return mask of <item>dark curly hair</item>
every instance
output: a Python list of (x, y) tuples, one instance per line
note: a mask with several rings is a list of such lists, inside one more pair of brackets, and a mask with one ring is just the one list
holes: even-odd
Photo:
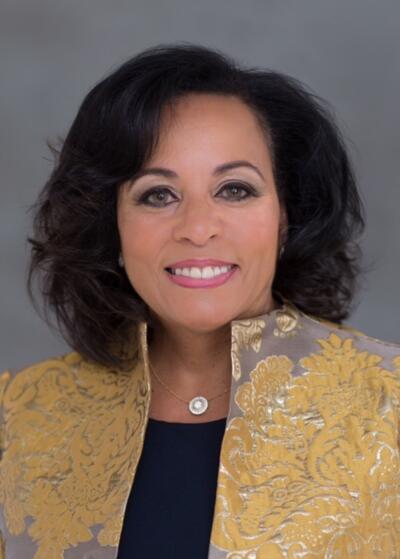
[(132, 287), (124, 270), (117, 265), (120, 246), (116, 214), (117, 193), (120, 185), (133, 177), (144, 165), (157, 145), (162, 109), (190, 91), (237, 96), (251, 109), (263, 127), (271, 152), (274, 176), (280, 200), (287, 212), (288, 228), (284, 254), (278, 262), (273, 287), (275, 294), (294, 303), (303, 312), (339, 323), (349, 315), (360, 270), (360, 251), (357, 240), (364, 227), (362, 204), (356, 187), (354, 173), (343, 139), (328, 104), (294, 78), (275, 71), (243, 67), (219, 51), (186, 42), (155, 46), (130, 59), (101, 81), (87, 94), (60, 150), (55, 150), (56, 162), (53, 172), (32, 208), (34, 212), (33, 236), (28, 238), (32, 251), (27, 282), (29, 296), (37, 310), (33, 279), (36, 275), (44, 304), (45, 318), (50, 325), (49, 310), (55, 313), (57, 325), (70, 346), (88, 359), (104, 365), (120, 367), (130, 359), (126, 345), (140, 320), (151, 322), (150, 310)]

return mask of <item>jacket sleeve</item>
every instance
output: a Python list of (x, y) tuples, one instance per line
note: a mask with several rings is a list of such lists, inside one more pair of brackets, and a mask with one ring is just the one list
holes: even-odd
[[(6, 371), (0, 374), (0, 470), (1, 468), (1, 460), (5, 449), (6, 437), (5, 429), (4, 408), (4, 396), (5, 392), (10, 380), (11, 376), (10, 371)], [(6, 559), (5, 543), (4, 536), (3, 527), (4, 526), (0, 525), (0, 559)], [(0, 501), (3, 502), (3, 483), (0, 483)], [(1, 519), (3, 516), (1, 513)]]
[(5, 371), (0, 374), (0, 461), (3, 454), (5, 445), (5, 431), (4, 410), (3, 406), (4, 404), (4, 396), (6, 389), (11, 377), (10, 371)]

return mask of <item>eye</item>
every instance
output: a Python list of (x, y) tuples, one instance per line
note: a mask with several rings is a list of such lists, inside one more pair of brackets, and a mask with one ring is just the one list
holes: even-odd
[[(254, 196), (256, 194), (253, 188), (248, 185), (237, 182), (231, 182), (224, 185), (219, 192), (227, 191), (234, 195), (227, 197), (234, 201), (240, 201), (246, 199), (250, 196)], [(244, 195), (239, 196), (240, 191), (244, 192)], [(223, 198), (227, 198), (224, 195)]]
[[(141, 195), (137, 201), (138, 204), (142, 204), (157, 207), (162, 207), (168, 205), (166, 202), (168, 195), (172, 196), (170, 191), (166, 188), (162, 187), (155, 187), (150, 189)], [(151, 199), (152, 195), (154, 197), (152, 203)]]
[[(136, 202), (136, 203), (160, 208), (168, 205), (177, 198), (172, 195), (169, 189), (165, 187), (154, 187), (141, 194)], [(246, 199), (250, 196), (256, 196), (257, 194), (254, 188), (250, 187), (249, 185), (238, 182), (228, 182), (219, 191), (218, 196), (222, 192), (227, 192), (231, 195), (221, 197), (229, 200), (239, 202)], [(172, 197), (169, 203), (168, 201), (168, 196)]]

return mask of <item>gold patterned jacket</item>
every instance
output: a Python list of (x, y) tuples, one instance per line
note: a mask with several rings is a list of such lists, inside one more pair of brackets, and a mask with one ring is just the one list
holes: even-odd
[[(221, 448), (217, 488), (208, 559), (293, 559), (400, 558), (400, 457), (399, 453), (400, 377), (400, 347), (309, 317), (287, 304), (283, 308), (249, 319), (231, 321), (232, 382), (229, 412)], [(132, 371), (117, 371), (96, 366), (74, 352), (30, 366), (14, 374), (7, 370), (1, 375), (2, 417), (0, 476), (0, 514), (1, 546), (0, 557), (11, 559), (116, 559), (125, 509), (142, 449), (148, 417), (151, 390), (148, 363), (148, 325), (143, 322), (138, 326), (139, 356)]]

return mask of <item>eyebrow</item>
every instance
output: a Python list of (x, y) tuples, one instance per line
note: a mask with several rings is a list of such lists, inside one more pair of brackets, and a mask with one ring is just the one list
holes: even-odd
[[(222, 174), (227, 171), (240, 167), (245, 167), (249, 168), (253, 170), (264, 180), (265, 180), (263, 175), (258, 167), (248, 161), (244, 160), (237, 160), (222, 164), (216, 167), (213, 172), (213, 176), (218, 176)], [(179, 178), (179, 175), (173, 171), (169, 169), (161, 167), (153, 167), (151, 168), (143, 169), (133, 176), (131, 180), (131, 184), (144, 176), (150, 175), (154, 175), (161, 176), (167, 178)]]

